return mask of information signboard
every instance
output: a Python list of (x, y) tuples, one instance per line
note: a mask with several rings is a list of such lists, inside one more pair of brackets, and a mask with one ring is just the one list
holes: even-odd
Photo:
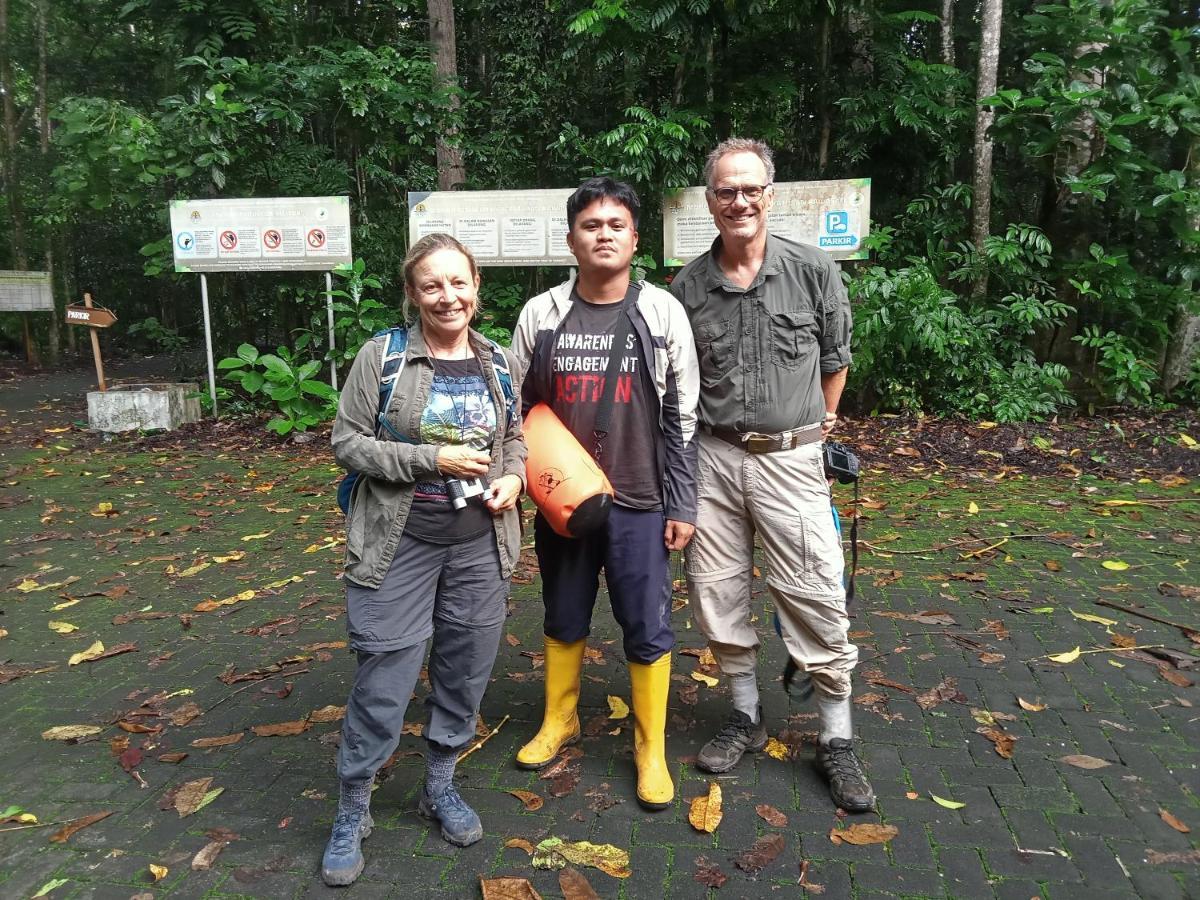
[[(831, 181), (777, 183), (774, 187), (775, 195), (768, 219), (768, 229), (771, 233), (825, 250), (838, 260), (866, 259), (868, 255), (861, 245), (869, 232), (871, 179), (861, 178)], [(664, 254), (666, 266), (681, 266), (707, 251), (718, 233), (707, 204), (705, 187), (688, 187), (664, 198)]]
[(431, 233), (450, 233), (471, 250), (480, 266), (504, 267), (538, 265), (574, 266), (577, 262), (566, 245), (567, 224), (566, 203), (574, 189), (557, 189), (498, 191), (409, 192), (409, 226), (410, 244)]
[(348, 196), (273, 198), (252, 198), (217, 200), (178, 200), (171, 203), (170, 214), (175, 267), (176, 272), (329, 270), (339, 264), (352, 262), (349, 206)]
[(0, 312), (27, 312), (54, 311), (54, 302), (50, 276), (47, 272), (13, 271), (0, 271)]

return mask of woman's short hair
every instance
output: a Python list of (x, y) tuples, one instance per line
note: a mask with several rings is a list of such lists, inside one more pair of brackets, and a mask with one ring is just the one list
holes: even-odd
[(478, 265), (471, 251), (453, 236), (443, 233), (432, 233), (421, 238), (409, 248), (403, 263), (403, 272), (405, 285), (410, 288), (414, 287), (414, 272), (416, 267), (427, 257), (439, 251), (448, 249), (459, 251), (467, 260), (473, 277), (479, 277)]
[[(421, 238), (410, 247), (404, 259), (403, 268), (404, 283), (406, 288), (402, 308), (402, 315), (407, 322), (410, 318), (409, 289), (414, 289), (415, 268), (427, 257), (441, 250), (454, 250), (462, 254), (467, 260), (473, 278), (479, 279), (479, 270), (475, 257), (467, 247), (451, 235), (444, 233), (432, 233)], [(477, 295), (476, 302), (476, 314), (481, 304)]]
[(757, 155), (764, 165), (768, 182), (773, 184), (775, 176), (775, 168), (772, 151), (766, 143), (755, 139), (732, 137), (720, 143), (707, 157), (704, 169), (705, 184), (709, 188), (713, 188), (713, 178), (715, 167), (724, 156), (739, 153), (749, 152)]

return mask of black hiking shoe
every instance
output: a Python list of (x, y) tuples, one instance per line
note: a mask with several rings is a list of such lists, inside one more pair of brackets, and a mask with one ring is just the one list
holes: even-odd
[(697, 756), (696, 765), (702, 770), (712, 773), (724, 773), (734, 768), (739, 762), (746, 751), (758, 753), (765, 747), (768, 741), (768, 735), (762, 720), (762, 713), (760, 707), (758, 724), (753, 723), (747, 715), (739, 710), (733, 710), (730, 718), (714, 738), (702, 747)]
[(848, 812), (866, 812), (875, 808), (875, 796), (853, 748), (852, 741), (840, 738), (832, 738), (827, 745), (819, 745), (817, 761), (829, 781), (831, 797), (838, 807)]

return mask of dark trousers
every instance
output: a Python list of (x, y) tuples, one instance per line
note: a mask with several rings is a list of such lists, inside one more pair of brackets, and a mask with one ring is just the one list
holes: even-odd
[(545, 613), (544, 634), (559, 641), (574, 642), (588, 636), (599, 583), (599, 573), (603, 568), (614, 618), (622, 628), (624, 651), (629, 662), (650, 664), (672, 649), (675, 641), (670, 622), (670, 557), (664, 542), (665, 519), (662, 510), (636, 510), (614, 505), (605, 529), (582, 539), (563, 538), (554, 532), (539, 513), (535, 521), (535, 546), (542, 578)]

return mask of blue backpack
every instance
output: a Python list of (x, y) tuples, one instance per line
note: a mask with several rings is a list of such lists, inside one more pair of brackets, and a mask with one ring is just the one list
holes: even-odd
[[(395, 440), (410, 443), (416, 442), (395, 430), (387, 420), (386, 415), (404, 365), (408, 338), (408, 327), (395, 327), (376, 333), (375, 337), (387, 336), (381, 363), (378, 410), (376, 421), (376, 436), (385, 431)], [(502, 348), (493, 341), (489, 340), (492, 356), (492, 364), (504, 396), (506, 408), (506, 422), (510, 426), (516, 413), (516, 398), (512, 375)], [(362, 473), (349, 470), (338, 486), (337, 498), (339, 506), (343, 513), (348, 513), (353, 492)]]

